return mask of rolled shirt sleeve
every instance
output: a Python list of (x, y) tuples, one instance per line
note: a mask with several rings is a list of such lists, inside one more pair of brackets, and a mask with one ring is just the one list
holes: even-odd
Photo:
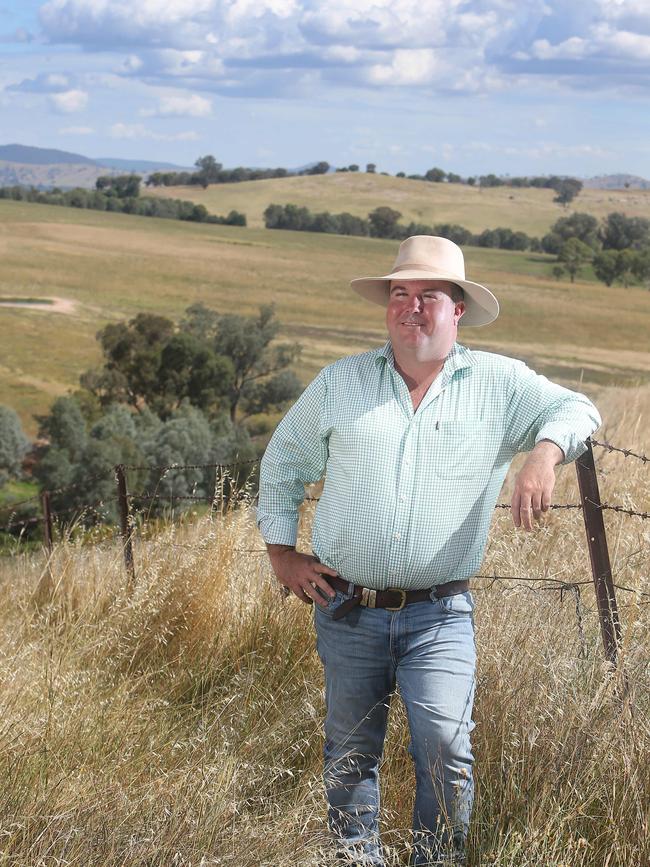
[(584, 395), (549, 381), (545, 376), (538, 374), (519, 361), (514, 361), (510, 384), (510, 396), (507, 408), (506, 431), (514, 451), (530, 451), (540, 440), (551, 440), (565, 453), (563, 463), (570, 463), (586, 451), (586, 439), (597, 430), (601, 423), (601, 418), (594, 404)]
[(257, 523), (265, 542), (269, 544), (295, 545), (297, 539), (298, 509), (305, 497), (305, 484), (318, 482), (324, 476), (328, 454), (327, 436), (321, 424), (328, 390), (323, 370), (311, 383), (281, 421), (271, 439), (261, 462), (259, 503), (257, 511)]

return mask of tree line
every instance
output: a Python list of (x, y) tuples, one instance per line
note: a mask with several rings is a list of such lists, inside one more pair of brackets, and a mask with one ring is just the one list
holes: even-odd
[[(196, 171), (172, 171), (151, 173), (145, 182), (149, 186), (198, 185), (206, 189), (210, 184), (218, 184), (286, 177), (293, 175), (313, 175), (326, 174), (333, 168), (328, 161), (317, 161), (298, 171), (291, 171), (285, 168), (264, 169), (240, 167), (225, 170), (212, 154), (197, 158), (195, 163)], [(555, 202), (566, 205), (582, 191), (582, 182), (574, 178), (554, 175), (550, 176), (533, 176), (501, 177), (492, 173), (464, 178), (456, 173), (434, 167), (421, 174), (396, 173), (395, 177), (439, 183), (443, 182), (481, 187), (495, 187), (499, 186), (544, 188), (553, 189), (556, 193)], [(334, 168), (334, 172), (360, 172), (360, 167), (357, 163)], [(366, 163), (365, 173), (377, 174), (377, 164)], [(390, 173), (381, 172), (384, 176)]]
[[(214, 469), (184, 468), (180, 465), (230, 463), (259, 457), (255, 439), (268, 433), (270, 423), (265, 415), (282, 411), (303, 389), (290, 367), (300, 355), (300, 345), (277, 342), (280, 325), (271, 306), (262, 306), (256, 316), (223, 315), (201, 304), (189, 306), (179, 323), (159, 315), (140, 313), (131, 320), (107, 325), (96, 334), (104, 356), (102, 366), (82, 373), (78, 390), (54, 401), (49, 414), (38, 418), (39, 428), (35, 447), (28, 443), (15, 411), (0, 406), (0, 484), (19, 477), (26, 452), (30, 449), (31, 476), (42, 490), (68, 489), (51, 496), (52, 510), (80, 509), (101, 499), (106, 505), (104, 517), (116, 520), (112, 467), (120, 463), (147, 466), (180, 466), (165, 473), (147, 470), (132, 471), (130, 489), (165, 495), (211, 496), (215, 481)], [(151, 512), (158, 515), (167, 504), (153, 500)], [(16, 519), (34, 514), (27, 506)], [(180, 508), (188, 507), (188, 502), (180, 501)]]
[(42, 191), (33, 187), (15, 186), (0, 187), (0, 199), (9, 199), (20, 201), (130, 214), (141, 216), (225, 225), (247, 226), (246, 215), (232, 209), (226, 217), (210, 214), (204, 205), (184, 200), (140, 195), (140, 177), (134, 174), (124, 176), (104, 176), (97, 179), (95, 189), (76, 188), (64, 191), (56, 188), (48, 192)]
[(402, 240), (413, 235), (426, 234), (446, 237), (458, 244), (514, 250), (525, 250), (542, 251), (540, 239), (530, 237), (526, 233), (503, 227), (487, 229), (480, 233), (474, 233), (459, 225), (446, 223), (433, 226), (415, 222), (404, 224), (398, 222), (402, 215), (399, 211), (386, 206), (381, 206), (368, 213), (367, 218), (357, 217), (346, 212), (335, 214), (326, 211), (313, 213), (307, 208), (291, 204), (284, 205), (271, 204), (264, 211), (265, 227), (271, 229), (286, 229)]

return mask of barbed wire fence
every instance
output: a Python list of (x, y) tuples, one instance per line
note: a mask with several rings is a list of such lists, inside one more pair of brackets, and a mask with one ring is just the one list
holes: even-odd
[[(227, 463), (148, 465), (120, 464), (84, 478), (82, 482), (61, 486), (0, 507), (0, 530), (6, 533), (19, 532), (19, 539), (27, 529), (42, 523), (44, 544), (50, 555), (54, 545), (54, 523), (64, 526), (91, 514), (97, 521), (105, 520), (107, 506), (117, 504), (118, 531), (129, 583), (136, 581), (133, 539), (138, 527), (137, 514), (134, 504), (168, 502), (173, 510), (174, 504), (191, 502), (206, 504), (212, 509), (225, 504), (236, 494), (233, 477), (246, 466), (250, 471), (259, 466), (260, 458), (250, 460)], [(611, 511), (643, 520), (650, 520), (650, 512), (641, 512), (622, 505), (601, 501), (593, 451), (594, 446), (648, 465), (650, 458), (643, 453), (590, 438), (587, 442), (587, 450), (575, 461), (580, 497), (580, 503), (552, 503), (550, 510), (582, 510), (593, 580), (571, 581), (546, 577), (532, 577), (479, 574), (475, 577), (487, 580), (486, 590), (501, 582), (520, 582), (536, 592), (550, 590), (559, 591), (561, 600), (569, 593), (574, 599), (580, 646), (579, 656), (586, 656), (586, 643), (581, 588), (593, 583), (605, 657), (614, 669), (617, 664), (622, 637), (616, 590), (635, 595), (635, 605), (650, 605), (650, 593), (614, 583), (603, 517), (604, 512)], [(128, 490), (127, 472), (159, 473), (158, 484), (169, 472), (180, 470), (213, 470), (215, 477), (212, 495), (161, 493), (156, 489), (134, 492)], [(86, 504), (58, 509), (52, 509), (52, 497), (88, 487), (89, 483), (112, 478), (116, 484), (115, 495)], [(18, 519), (20, 507), (40, 505), (40, 514)], [(266, 554), (265, 549), (241, 549), (250, 554)], [(497, 503), (495, 509), (510, 509), (510, 503)], [(307, 496), (305, 501), (317, 503), (318, 497)]]

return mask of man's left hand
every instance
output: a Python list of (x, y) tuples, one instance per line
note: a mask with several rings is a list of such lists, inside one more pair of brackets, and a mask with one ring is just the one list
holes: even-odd
[(551, 496), (555, 483), (554, 467), (564, 460), (564, 453), (557, 445), (549, 440), (541, 440), (535, 447), (516, 477), (514, 491), (511, 502), (512, 517), (515, 527), (533, 530), (533, 519), (539, 520), (543, 512), (547, 511), (551, 503)]

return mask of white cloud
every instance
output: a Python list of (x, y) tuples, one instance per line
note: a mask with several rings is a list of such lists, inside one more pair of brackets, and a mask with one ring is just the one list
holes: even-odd
[(75, 113), (84, 110), (88, 102), (88, 95), (85, 91), (78, 89), (72, 89), (59, 93), (53, 94), (50, 99), (55, 109), (62, 113)]
[(395, 50), (389, 63), (373, 65), (368, 69), (367, 80), (373, 84), (394, 86), (401, 85), (417, 85), (431, 82), (437, 74), (441, 73), (442, 67), (433, 51), (429, 49)]
[[(489, 93), (503, 88), (507, 82), (524, 85), (526, 72), (548, 77), (555, 87), (561, 82), (618, 86), (624, 76), (638, 82), (650, 66), (650, 0), (540, 0), (310, 0), (61, 0), (47, 0), (39, 11), (45, 37), (54, 43), (74, 43), (89, 51), (117, 50), (124, 58), (117, 74), (154, 84), (253, 96), (303, 94), (306, 86), (397, 87), (461, 93)], [(156, 115), (184, 113), (161, 105)], [(203, 116), (201, 108), (190, 108), (189, 116)]]
[(176, 95), (164, 96), (160, 98), (158, 108), (145, 110), (141, 112), (142, 116), (149, 117), (157, 116), (161, 117), (170, 116), (208, 117), (212, 112), (212, 104), (210, 100), (204, 97), (194, 94), (191, 95)]
[(579, 59), (584, 57), (593, 51), (593, 48), (586, 39), (579, 37), (572, 37), (554, 46), (547, 39), (536, 40), (531, 47), (530, 56), (543, 60), (558, 59)]
[(198, 133), (194, 131), (184, 131), (176, 134), (164, 133), (158, 133), (147, 128), (142, 124), (127, 124), (119, 122), (114, 124), (110, 127), (109, 134), (111, 138), (122, 139), (149, 139), (159, 141), (191, 141), (199, 139)]
[(92, 127), (84, 126), (70, 126), (58, 130), (59, 134), (66, 135), (88, 135), (94, 133), (94, 129)]

